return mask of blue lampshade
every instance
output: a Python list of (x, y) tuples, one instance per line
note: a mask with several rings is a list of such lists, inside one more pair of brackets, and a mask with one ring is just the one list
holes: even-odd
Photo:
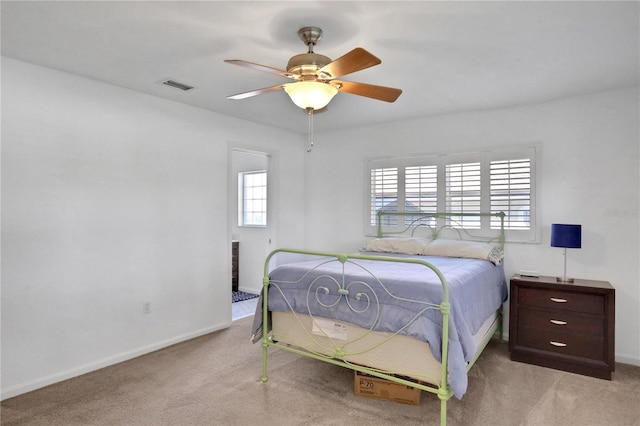
[(551, 233), (551, 247), (574, 248), (581, 248), (581, 225), (565, 224), (552, 224)]

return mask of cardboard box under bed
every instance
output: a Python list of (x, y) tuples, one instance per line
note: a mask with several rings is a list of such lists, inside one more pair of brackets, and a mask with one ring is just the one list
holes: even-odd
[(412, 405), (419, 405), (420, 401), (421, 390), (416, 388), (375, 377), (358, 371), (354, 371), (354, 395), (377, 399), (382, 399)]

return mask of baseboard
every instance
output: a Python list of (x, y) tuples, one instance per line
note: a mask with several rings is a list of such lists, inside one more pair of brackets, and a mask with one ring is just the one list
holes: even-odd
[(616, 354), (615, 357), (615, 362), (618, 363), (627, 364), (631, 365), (638, 366), (640, 367), (640, 358), (635, 357), (621, 354)]
[(4, 400), (69, 379), (103, 368), (141, 356), (173, 345), (229, 327), (232, 323), (230, 322), (208, 327), (189, 333), (171, 338), (138, 348), (134, 350), (122, 353), (80, 366), (72, 369), (57, 373), (6, 389), (2, 389), (0, 396), (0, 400)]
[(259, 289), (256, 290), (256, 289), (251, 288), (239, 287), (238, 290), (248, 293), (256, 294), (260, 294), (261, 290)]

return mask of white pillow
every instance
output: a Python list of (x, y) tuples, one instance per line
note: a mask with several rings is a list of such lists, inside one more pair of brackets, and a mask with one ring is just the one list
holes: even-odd
[(410, 254), (420, 255), (431, 240), (417, 237), (387, 237), (385, 238), (379, 238), (367, 241), (365, 247), (365, 251)]
[(426, 255), (452, 257), (468, 258), (488, 260), (497, 265), (500, 263), (504, 256), (503, 250), (499, 247), (489, 243), (473, 241), (439, 239), (435, 239), (425, 246), (421, 254)]

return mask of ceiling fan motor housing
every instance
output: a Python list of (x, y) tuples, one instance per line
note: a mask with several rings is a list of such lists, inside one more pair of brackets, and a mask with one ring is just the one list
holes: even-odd
[(316, 71), (328, 64), (332, 62), (330, 58), (316, 53), (305, 53), (292, 56), (287, 65), (287, 72), (293, 74), (300, 75), (300, 80), (317, 79)]
[(319, 27), (309, 26), (298, 29), (298, 36), (303, 43), (308, 46), (308, 52), (291, 57), (287, 65), (287, 72), (299, 76), (298, 81), (319, 80), (316, 71), (333, 61), (330, 58), (313, 52), (313, 46), (319, 41), (322, 36), (322, 31)]

